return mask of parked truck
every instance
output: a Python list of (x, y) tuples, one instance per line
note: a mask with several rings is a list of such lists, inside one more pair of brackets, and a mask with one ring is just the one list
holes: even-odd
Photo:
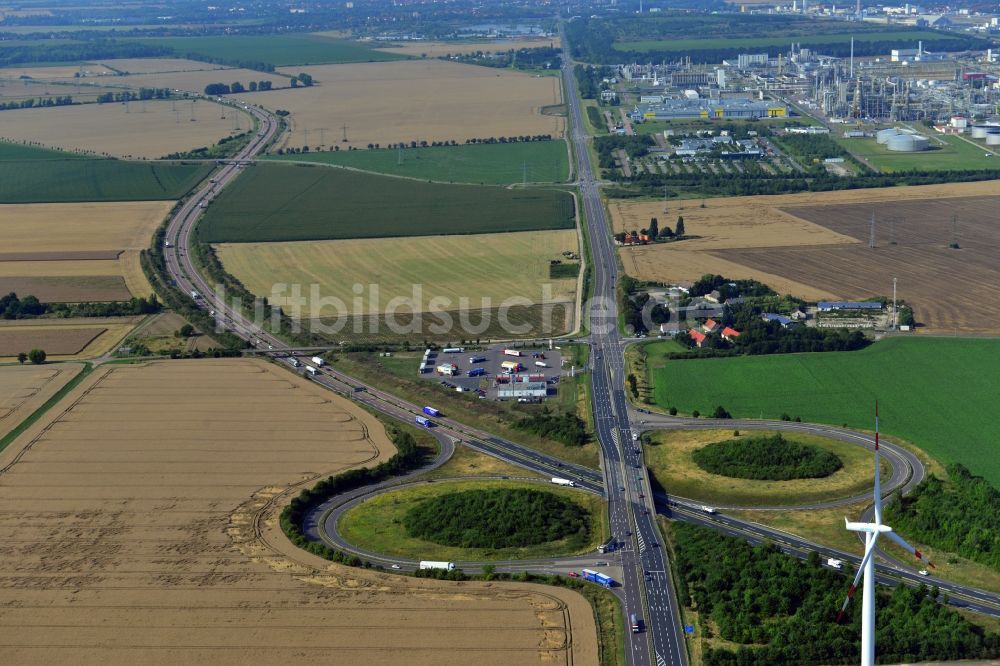
[(316, 364), (317, 367), (322, 367), (326, 365), (326, 363), (324, 359), (318, 356), (315, 356), (311, 358), (312, 362)]
[(467, 373), (469, 377), (474, 377), (483, 376), (486, 374), (486, 370), (482, 367), (470, 369)]
[(547, 368), (549, 367), (545, 362), (539, 361), (537, 361), (533, 364), (537, 367), (543, 368)]
[(484, 356), (471, 356), (473, 357), (469, 357), (469, 362), (470, 364), (474, 364), (484, 362), (488, 359)]
[(571, 487), (575, 487), (575, 482), (571, 480), (563, 478), (555, 477), (551, 477), (551, 483), (558, 485)]
[(515, 349), (504, 348), (503, 351), (503, 355), (507, 356), (516, 357), (521, 357), (524, 353), (520, 351)]
[(464, 353), (465, 350), (464, 347), (452, 347), (450, 348), (446, 348), (442, 349), (442, 353)]
[(424, 406), (422, 409), (423, 413), (433, 417), (440, 417), (440, 411), (430, 406)]
[(419, 566), (419, 570), (426, 570), (437, 569), (451, 571), (455, 569), (455, 565), (453, 562), (441, 561), (420, 561)]
[(432, 427), (433, 424), (434, 423), (427, 418), (423, 416), (415, 416), (415, 422), (419, 425), (429, 428)]

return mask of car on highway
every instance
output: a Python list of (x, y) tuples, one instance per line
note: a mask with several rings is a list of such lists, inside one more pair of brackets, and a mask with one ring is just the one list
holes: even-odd
[(929, 572), (926, 570), (919, 570), (918, 573), (919, 575), (924, 576), (929, 576)]
[(579, 575), (578, 573), (574, 571), (571, 571), (566, 574), (570, 577), (574, 577), (575, 578), (579, 577)]
[(400, 565), (396, 564), (392, 564), (391, 567), (393, 569), (398, 570), (401, 568)]
[(608, 566), (608, 562), (606, 561), (596, 561), (595, 564), (595, 566)]

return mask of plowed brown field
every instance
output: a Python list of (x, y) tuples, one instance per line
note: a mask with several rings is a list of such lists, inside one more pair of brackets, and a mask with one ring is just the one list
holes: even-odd
[(48, 664), (69, 659), (76, 664), (196, 663), (237, 664), (315, 662), (373, 664), (461, 664), (596, 663), (595, 629), (590, 608), (577, 593), (525, 585), (458, 584), (410, 579), (332, 565), (291, 547), (276, 527), (276, 513), (298, 488), (332, 472), (385, 459), (393, 450), (380, 425), (367, 413), (300, 378), (256, 360), (162, 361), (138, 366), (106, 366), (95, 371), (44, 422), (32, 427), (0, 456), (0, 649), (11, 664)]
[[(997, 258), (1000, 245), (1000, 196), (993, 196), (786, 208), (786, 212), (842, 234), (854, 235), (858, 243), (794, 248), (726, 250), (717, 253), (721, 258), (759, 270), (778, 273), (796, 282), (821, 287), (845, 299), (891, 296), (893, 278), (897, 278), (898, 296), (914, 306), (917, 319), (929, 332), (1000, 333), (1000, 298), (995, 287), (1000, 284), (1000, 263)], [(876, 219), (876, 249), (868, 248), (869, 222), (873, 211)], [(955, 218), (955, 237), (961, 249), (948, 248), (952, 240), (952, 214)]]

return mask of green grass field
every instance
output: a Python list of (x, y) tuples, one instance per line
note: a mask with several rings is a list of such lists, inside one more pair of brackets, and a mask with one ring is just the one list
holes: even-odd
[(96, 159), (90, 156), (46, 148), (31, 146), (0, 140), (0, 162), (19, 161), (56, 160), (81, 159)]
[(501, 187), (436, 184), (315, 166), (267, 164), (250, 168), (213, 203), (199, 229), (200, 239), (207, 242), (241, 242), (307, 240), (488, 233), (550, 229), (566, 229), (575, 227), (573, 198), (569, 193), (555, 190), (510, 190)]
[(813, 35), (806, 34), (770, 37), (699, 38), (695, 39), (647, 40), (615, 42), (614, 48), (621, 51), (658, 52), (683, 52), (707, 49), (747, 49), (785, 46), (792, 41), (801, 41), (810, 44), (838, 44), (849, 43), (853, 35), (856, 44), (899, 40), (907, 44), (911, 42), (915, 45), (918, 40), (923, 40), (928, 49), (928, 44), (941, 39), (942, 33), (931, 31), (895, 30), (873, 32), (849, 32)]
[(910, 441), (944, 463), (960, 462), (995, 484), (1000, 484), (1000, 456), (996, 456), (996, 443), (1000, 437), (1000, 423), (992, 415), (996, 402), (996, 377), (1000, 371), (1000, 340), (937, 338), (891, 338), (860, 351), (657, 362), (651, 357), (655, 402), (665, 408), (673, 405), (686, 414), (696, 410), (709, 414), (720, 403), (736, 417), (778, 418), (783, 412), (808, 422), (820, 422), (872, 430), (874, 399), (879, 399), (881, 431)]
[[(603, 524), (604, 508), (600, 497), (589, 493), (530, 482), (477, 480), (473, 481), (438, 481), (406, 488), (381, 494), (347, 511), (338, 521), (338, 529), (343, 537), (354, 545), (376, 552), (405, 558), (443, 560), (447, 561), (525, 559), (587, 553), (594, 551), (604, 538), (606, 530)], [(591, 539), (582, 547), (569, 548), (571, 537), (530, 546), (495, 549), (450, 547), (408, 535), (402, 523), (402, 517), (416, 503), (467, 489), (522, 488), (548, 491), (575, 502), (590, 513)]]
[(0, 203), (34, 203), (49, 202), (144, 201), (178, 199), (184, 195), (208, 174), (213, 166), (204, 164), (179, 164), (84, 158), (73, 154), (0, 143)]
[[(843, 147), (857, 156), (866, 159), (883, 172), (897, 172), (911, 170), (936, 170), (941, 171), (983, 169), (1000, 169), (1000, 156), (986, 157), (986, 150), (956, 136), (940, 135), (928, 128), (917, 128), (930, 139), (932, 150), (910, 153), (889, 151), (884, 145), (878, 144), (874, 138), (845, 139), (841, 137), (834, 138)], [(937, 140), (943, 140), (947, 145), (941, 146)]]
[(133, 41), (172, 48), (180, 57), (203, 58), (232, 62), (256, 62), (269, 64), (277, 67), (288, 66), (398, 60), (404, 56), (377, 51), (355, 42), (307, 34), (284, 35), (142, 38)]
[(336, 165), (397, 176), (404, 176), (446, 182), (485, 184), (502, 184), (519, 183), (526, 178), (527, 182), (564, 182), (569, 172), (567, 148), (563, 140), (548, 141), (505, 144), (474, 144), (405, 149), (401, 151), (388, 149), (326, 152), (313, 152), (304, 154), (271, 156), (267, 159), (294, 161), (303, 161)]

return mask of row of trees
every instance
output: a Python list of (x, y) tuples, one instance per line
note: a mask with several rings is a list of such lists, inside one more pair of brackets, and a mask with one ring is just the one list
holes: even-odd
[(499, 549), (539, 544), (572, 537), (582, 546), (588, 542), (590, 537), (589, 513), (578, 504), (555, 493), (525, 488), (495, 488), (463, 491), (442, 495), (419, 503), (407, 511), (403, 518), (403, 525), (409, 535), (443, 545), (455, 547)]
[(819, 447), (785, 439), (781, 433), (773, 435), (755, 436), (712, 443), (695, 451), (691, 457), (701, 468), (711, 473), (734, 478), (780, 481), (795, 479), (827, 477), (842, 468), (842, 462), (838, 456)]
[(534, 48), (511, 49), (501, 52), (489, 52), (479, 51), (472, 53), (452, 55), (448, 53), (441, 58), (447, 60), (455, 60), (462, 63), (497, 68), (512, 68), (521, 70), (542, 69), (559, 69), (561, 65), (561, 50), (549, 47), (538, 47)]
[[(636, 238), (640, 235), (648, 236), (652, 241), (665, 240), (681, 240), (686, 234), (685, 224), (683, 216), (678, 216), (675, 230), (671, 229), (669, 225), (665, 225), (661, 228), (656, 217), (651, 218), (649, 227), (638, 230), (631, 230), (631, 237)], [(624, 242), (626, 237), (625, 231), (614, 234), (614, 238), (619, 242)]]
[(230, 84), (220, 83), (212, 83), (207, 85), (204, 90), (205, 95), (212, 96), (219, 96), (247, 92), (266, 91), (272, 89), (273, 83), (267, 80), (258, 81), (250, 81), (247, 88), (240, 82), (234, 82)]
[(74, 104), (72, 96), (67, 95), (55, 97), (35, 98), (21, 100), (4, 102), (0, 102), (0, 111), (33, 108), (42, 108), (69, 105)]
[(631, 159), (636, 159), (647, 154), (650, 147), (654, 144), (654, 140), (648, 135), (640, 135), (626, 136), (613, 135), (594, 137), (593, 146), (598, 156), (600, 167), (604, 169), (614, 169), (614, 151), (623, 149)]
[(949, 480), (945, 481), (931, 474), (906, 497), (895, 496), (895, 501), (886, 507), (887, 521), (919, 542), (930, 543), (941, 549), (950, 551), (986, 565), (995, 570), (1000, 570), (1000, 534), (997, 529), (997, 518), (1000, 514), (1000, 490), (990, 484), (985, 478), (974, 475), (962, 464), (953, 464), (947, 468)]
[(96, 99), (98, 104), (131, 101), (138, 101), (157, 99), (168, 99), (171, 95), (170, 89), (166, 88), (144, 88), (134, 91), (110, 92), (99, 94)]
[(159, 312), (162, 307), (154, 293), (148, 299), (144, 297), (134, 297), (127, 301), (67, 303), (44, 303), (31, 294), (22, 299), (12, 292), (0, 298), (0, 319), (26, 319), (49, 315), (62, 318), (79, 317), (107, 317), (152, 314)]
[(520, 430), (532, 433), (538, 436), (555, 440), (567, 446), (583, 446), (588, 439), (585, 423), (574, 413), (569, 411), (557, 413), (553, 413), (546, 404), (539, 412), (520, 418), (514, 422), (514, 427)]
[(741, 297), (758, 297), (773, 296), (777, 294), (770, 287), (756, 280), (748, 279), (733, 280), (717, 274), (705, 274), (695, 282), (689, 290), (689, 295), (693, 297), (704, 296), (714, 291), (718, 291), (720, 295), (719, 302), (723, 303), (730, 298)]
[(47, 355), (45, 351), (41, 349), (35, 348), (28, 352), (22, 352), (18, 353), (17, 357), (19, 364), (23, 365), (25, 362), (29, 361), (33, 364), (41, 364), (45, 362)]
[[(752, 547), (745, 542), (696, 525), (675, 523), (670, 527), (675, 547), (681, 604), (698, 609), (702, 636), (712, 638), (716, 626), (720, 638), (738, 644), (739, 648), (708, 648), (703, 655), (706, 666), (774, 666), (778, 664), (847, 664), (859, 662), (860, 598), (848, 608), (848, 622), (838, 625), (835, 620), (850, 581), (822, 565), (818, 554), (813, 551), (805, 562), (784, 554), (773, 544)], [(995, 658), (1000, 655), (1000, 634), (988, 633), (937, 601), (939, 590), (898, 585), (891, 593), (879, 587), (876, 602), (878, 617), (878, 662), (889, 663)]]

